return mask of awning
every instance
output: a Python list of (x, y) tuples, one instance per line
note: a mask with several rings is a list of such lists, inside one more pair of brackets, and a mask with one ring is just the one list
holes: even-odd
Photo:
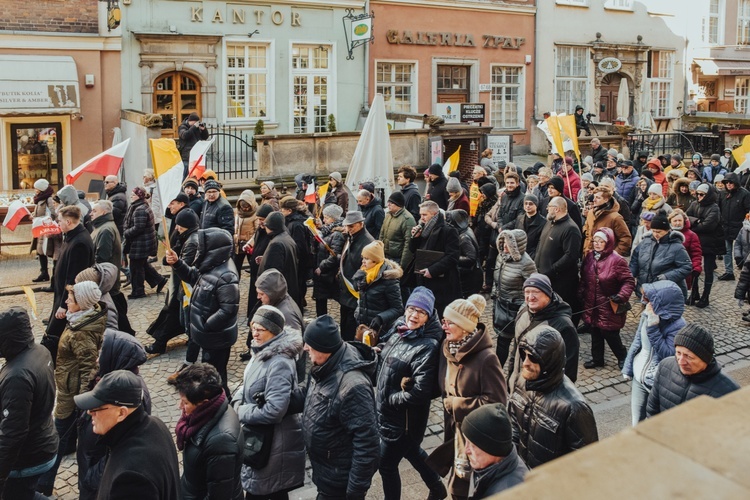
[(750, 75), (750, 61), (740, 60), (727, 60), (705, 59), (697, 59), (696, 57), (695, 61), (701, 69), (703, 74), (707, 76), (717, 76)]
[(0, 55), (0, 115), (15, 114), (56, 114), (75, 113), (80, 111), (79, 85), (76, 64), (71, 56)]

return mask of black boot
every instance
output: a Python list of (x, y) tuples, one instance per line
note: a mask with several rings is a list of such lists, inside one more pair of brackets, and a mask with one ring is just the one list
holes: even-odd
[(700, 308), (704, 308), (708, 306), (709, 304), (709, 298), (712, 286), (712, 284), (706, 284), (702, 295), (700, 299), (696, 304), (696, 307)]
[(37, 283), (48, 281), (50, 277), (47, 270), (42, 270), (37, 278), (33, 279), (32, 278), (32, 282)]
[(700, 300), (700, 296), (698, 278), (696, 277), (693, 281), (691, 293), (687, 301), (687, 305), (694, 305)]

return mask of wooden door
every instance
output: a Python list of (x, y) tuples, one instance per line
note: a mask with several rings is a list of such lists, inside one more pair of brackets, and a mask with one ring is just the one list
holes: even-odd
[(154, 82), (154, 96), (153, 107), (154, 113), (160, 114), (163, 120), (162, 131), (162, 137), (177, 138), (179, 125), (194, 111), (201, 117), (201, 92), (199, 79), (184, 72), (171, 72), (161, 76)]
[(469, 102), (470, 92), (470, 75), (469, 66), (438, 65), (437, 70), (437, 103), (462, 103)]
[(618, 74), (614, 73), (604, 77), (600, 89), (600, 104), (599, 121), (607, 123), (612, 123), (617, 117), (617, 113), (616, 109), (620, 83), (622, 77)]

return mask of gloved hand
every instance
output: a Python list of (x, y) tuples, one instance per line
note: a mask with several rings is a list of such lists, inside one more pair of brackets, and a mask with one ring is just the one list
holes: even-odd
[(377, 332), (380, 331), (380, 330), (383, 325), (383, 321), (381, 317), (377, 316), (371, 321), (370, 325), (370, 328)]
[(737, 299), (737, 303), (738, 307), (743, 308), (744, 306), (744, 300), (740, 299)]
[(692, 275), (694, 278), (698, 278), (702, 272), (695, 270), (693, 272), (692, 270)]
[(609, 297), (610, 300), (615, 303), (618, 304), (622, 303), (622, 301), (619, 296), (619, 295), (616, 294)]
[(657, 276), (657, 280), (661, 281), (666, 280), (666, 276), (664, 274), (660, 274)]

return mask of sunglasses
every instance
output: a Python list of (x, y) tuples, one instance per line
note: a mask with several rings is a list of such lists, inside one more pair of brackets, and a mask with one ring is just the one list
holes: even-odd
[(528, 358), (530, 362), (536, 364), (540, 364), (541, 360), (533, 353), (527, 350), (522, 350), (522, 351), (527, 358)]
[(699, 197), (703, 197), (707, 194), (703, 193), (696, 193), (696, 196)]

